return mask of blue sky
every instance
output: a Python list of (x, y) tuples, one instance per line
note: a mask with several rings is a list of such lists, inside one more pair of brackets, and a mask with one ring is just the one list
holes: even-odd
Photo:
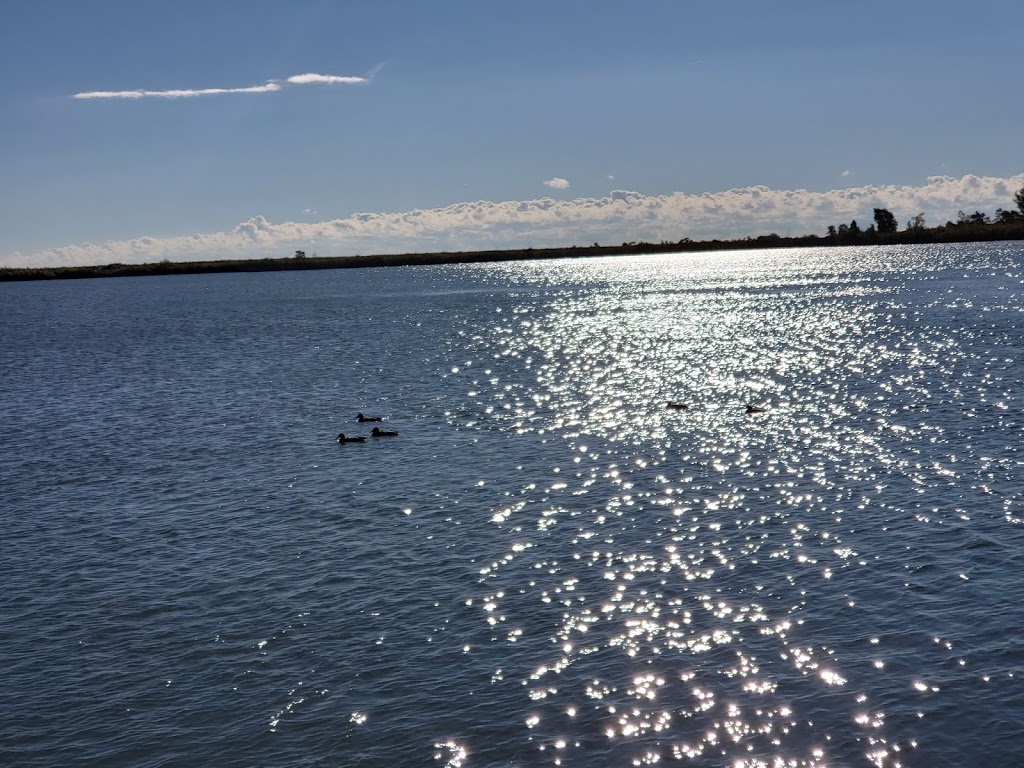
[[(1012, 191), (1024, 185), (1024, 100), (1020, 96), (1020, 44), (1024, 7), (1020, 0), (839, 2), (793, 0), (707, 3), (666, 1), (370, 2), (73, 2), (7, 0), (0, 37), (0, 266), (286, 255), (300, 247), (320, 255), (668, 239), (818, 232), (885, 204), (904, 222), (919, 211), (938, 224), (962, 208), (1012, 208)], [(75, 98), (76, 94), (173, 91), (202, 95)], [(315, 82), (287, 82), (308, 73)]]

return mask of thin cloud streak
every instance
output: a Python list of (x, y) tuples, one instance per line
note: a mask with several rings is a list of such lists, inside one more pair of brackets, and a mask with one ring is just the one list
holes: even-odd
[(160, 91), (139, 90), (117, 91), (104, 91), (82, 92), (74, 94), (72, 98), (79, 99), (128, 99), (157, 98), (174, 99), (234, 93), (263, 93), (281, 91), (281, 86), (277, 83), (270, 81), (264, 85), (240, 88), (183, 89)]
[[(117, 91), (91, 91), (74, 93), (72, 99), (134, 99), (153, 98), (176, 99), (215, 95), (247, 93), (267, 93), (281, 91), (283, 87), (278, 80), (269, 80), (266, 84), (258, 86), (227, 88), (179, 89), (158, 91), (141, 89)], [(366, 78), (355, 76), (326, 75), (314, 73), (307, 73), (286, 78), (286, 83), (296, 85), (319, 84), (356, 84), (368, 82)]]
[(355, 76), (346, 76), (324, 75), (313, 73), (307, 73), (287, 78), (287, 82), (293, 84), (354, 84), (367, 82), (366, 78)]
[(819, 192), (803, 190), (776, 190), (760, 186), (696, 195), (680, 193), (652, 196), (620, 189), (604, 197), (561, 201), (549, 198), (500, 202), (480, 201), (399, 213), (361, 213), (327, 221), (274, 223), (258, 215), (227, 231), (166, 238), (147, 237), (96, 244), (74, 244), (30, 254), (13, 253), (0, 258), (0, 266), (37, 267), (225, 259), (290, 256), (295, 250), (316, 251), (322, 255), (343, 255), (588, 245), (595, 241), (612, 245), (627, 241), (674, 242), (683, 239), (739, 238), (770, 233), (824, 235), (828, 225), (852, 221), (871, 222), (873, 207), (889, 208), (902, 224), (922, 211), (929, 226), (956, 219), (958, 210), (1012, 208), (1014, 192), (1024, 187), (1024, 173), (1009, 177), (930, 177), (923, 186), (868, 186)]

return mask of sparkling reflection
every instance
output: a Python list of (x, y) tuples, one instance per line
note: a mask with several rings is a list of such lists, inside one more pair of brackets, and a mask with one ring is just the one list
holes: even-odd
[[(521, 649), (509, 658), (532, 709), (524, 721), (537, 748), (571, 760), (572, 744), (602, 737), (635, 766), (670, 759), (748, 765), (826, 765), (858, 758), (876, 766), (898, 766), (917, 745), (914, 717), (888, 718), (873, 692), (899, 686), (933, 698), (943, 690), (913, 672), (949, 666), (951, 645), (908, 657), (902, 627), (927, 625), (925, 608), (904, 601), (928, 589), (938, 574), (913, 549), (941, 547), (935, 530), (960, 527), (980, 510), (1019, 525), (1021, 491), (1006, 484), (1023, 466), (1002, 447), (958, 430), (962, 412), (986, 406), (987, 429), (1004, 435), (1012, 389), (988, 368), (999, 356), (971, 356), (971, 326), (930, 325), (927, 305), (904, 304), (899, 276), (887, 282), (823, 269), (815, 276), (785, 268), (786, 258), (760, 254), (731, 275), (712, 260), (656, 258), (581, 264), (506, 267), (521, 285), (537, 280), (605, 282), (604, 290), (524, 292), (491, 326), (460, 331), (458, 343), (468, 360), (451, 370), (451, 383), (466, 392), (465, 411), (448, 413), (454, 425), (497, 430), (543, 443), (553, 462), (487, 514), (492, 524), (510, 538), (507, 553), (481, 567), (478, 605), (496, 643)], [(933, 304), (957, 301), (952, 285), (924, 292)], [(970, 582), (971, 573), (944, 562), (941, 577)], [(905, 537), (904, 560), (894, 557), (888, 537)], [(764, 413), (747, 414), (751, 402), (764, 407)], [(666, 408), (671, 402), (689, 403), (687, 410)]]

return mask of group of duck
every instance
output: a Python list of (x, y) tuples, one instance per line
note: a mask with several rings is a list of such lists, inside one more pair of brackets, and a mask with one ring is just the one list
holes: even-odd
[[(336, 439), (337, 443), (356, 443), (366, 442), (367, 436), (347, 436), (343, 433), (339, 433)], [(380, 437), (391, 437), (398, 436), (398, 431), (390, 430), (383, 430), (375, 426), (371, 431), (370, 436), (375, 438)], [(382, 417), (366, 416), (361, 412), (356, 415), (356, 421), (360, 423), (378, 423), (383, 421)], [(669, 401), (666, 407), (671, 410), (689, 410), (689, 404)], [(745, 414), (765, 413), (767, 408), (751, 405), (746, 405)]]
[[(669, 401), (667, 404), (667, 408), (671, 410), (689, 410), (689, 406), (688, 404)], [(751, 405), (746, 405), (745, 414), (763, 413), (767, 411), (767, 408)]]
[[(336, 439), (337, 443), (357, 443), (366, 442), (367, 436), (347, 436), (343, 433), (339, 433)], [(384, 430), (374, 426), (371, 431), (370, 437), (391, 437), (398, 436), (399, 432), (392, 430)], [(365, 416), (363, 413), (358, 413), (355, 420), (360, 423), (366, 423), (383, 422), (382, 417)]]

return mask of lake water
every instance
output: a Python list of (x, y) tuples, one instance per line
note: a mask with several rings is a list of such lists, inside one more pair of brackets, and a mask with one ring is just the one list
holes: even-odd
[[(992, 244), (749, 252), (478, 265), (0, 284), (0, 578), (0, 763), (15, 766), (467, 766), (998, 766), (1020, 764), (1024, 750), (1024, 244)], [(339, 446), (336, 434), (369, 434), (359, 412), (383, 416), (399, 436)]]

